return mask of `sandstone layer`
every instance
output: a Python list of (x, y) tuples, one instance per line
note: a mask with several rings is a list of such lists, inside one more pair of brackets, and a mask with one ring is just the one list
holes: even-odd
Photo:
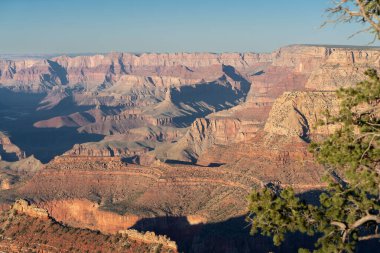
[[(366, 48), (294, 45), (282, 48), (270, 54), (137, 54), (116, 53), (101, 55), (71, 57), (61, 56), (46, 60), (0, 61), (0, 87), (17, 92), (46, 93), (40, 102), (34, 127), (42, 130), (73, 129), (84, 134), (101, 134), (103, 139), (99, 142), (77, 143), (40, 168), (33, 170), (17, 184), (20, 175), (22, 159), (3, 171), (2, 187), (4, 195), (1, 202), (8, 202), (17, 197), (30, 199), (40, 208), (47, 210), (50, 216), (65, 225), (99, 230), (103, 233), (116, 234), (127, 229), (146, 231), (150, 229), (175, 236), (181, 244), (181, 248), (191, 252), (205, 252), (215, 250), (220, 245), (231, 251), (246, 252), (264, 250), (259, 243), (252, 245), (249, 239), (244, 239), (245, 247), (238, 251), (236, 246), (240, 240), (233, 236), (238, 234), (235, 230), (230, 239), (214, 232), (219, 225), (230, 226), (229, 220), (242, 218), (247, 212), (246, 197), (252, 189), (275, 184), (294, 187), (299, 194), (313, 194), (326, 187), (322, 179), (325, 172), (308, 151), (308, 143), (314, 137), (331, 133), (335, 128), (318, 126), (325, 110), (337, 111), (339, 103), (333, 92), (338, 88), (351, 86), (363, 77), (363, 70), (370, 67), (380, 69), (380, 49)], [(160, 243), (166, 239), (148, 234), (139, 241), (155, 237)], [(130, 230), (123, 233), (130, 236), (136, 232)], [(18, 151), (7, 146), (8, 152)], [(31, 157), (28, 164), (33, 164)]]
[[(190, 162), (198, 161), (204, 152), (215, 145), (228, 145), (239, 142), (247, 142), (264, 128), (269, 133), (291, 136), (298, 136), (309, 142), (311, 134), (327, 134), (334, 129), (321, 127), (315, 128), (317, 122), (326, 109), (331, 109), (334, 114), (338, 109), (339, 103), (332, 92), (340, 88), (354, 85), (357, 81), (363, 79), (363, 73), (368, 67), (379, 69), (379, 49), (363, 50), (359, 48), (318, 46), (290, 46), (279, 50), (272, 54), (270, 63), (264, 64), (256, 72), (244, 77), (252, 84), (247, 96), (245, 102), (231, 108), (210, 114), (203, 118), (196, 119), (189, 128), (188, 132), (176, 143), (156, 148), (152, 155), (162, 160), (180, 160)], [(323, 82), (315, 78), (324, 77)]]

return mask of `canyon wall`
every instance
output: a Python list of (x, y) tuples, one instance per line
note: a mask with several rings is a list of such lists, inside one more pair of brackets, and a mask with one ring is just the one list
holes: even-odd
[(20, 148), (13, 144), (8, 136), (0, 131), (0, 160), (11, 161), (16, 161), (22, 159), (23, 159), (27, 156), (25, 154)]
[[(379, 69), (380, 50), (376, 48), (361, 48), (296, 45), (282, 48), (270, 54), (136, 54), (115, 53), (103, 55), (70, 57), (62, 56), (47, 60), (0, 61), (0, 86), (14, 91), (47, 92), (37, 110), (51, 112), (47, 118), (39, 117), (33, 126), (37, 128), (74, 128), (79, 132), (105, 135), (101, 141), (77, 144), (31, 174), (22, 184), (13, 187), (13, 181), (19, 174), (9, 176), (8, 167), (1, 175), (4, 202), (17, 196), (32, 200), (58, 221), (68, 225), (99, 230), (110, 233), (132, 228), (143, 230), (150, 227), (167, 230), (174, 226), (183, 232), (197, 234), (202, 226), (223, 222), (231, 218), (244, 216), (247, 211), (246, 197), (252, 189), (276, 183), (295, 188), (298, 193), (315, 192), (326, 186), (322, 179), (325, 172), (308, 151), (308, 144), (314, 135), (327, 135), (335, 129), (317, 126), (326, 108), (337, 112), (339, 102), (332, 92), (341, 87), (351, 86), (363, 78), (362, 71), (370, 67)], [(67, 105), (72, 106), (65, 116), (55, 111)], [(193, 241), (189, 243), (193, 248), (206, 243), (199, 235), (199, 245)], [(33, 165), (32, 158), (26, 166)], [(134, 232), (125, 232), (129, 236)]]
[[(263, 129), (270, 134), (287, 136), (292, 137), (297, 136), (308, 142), (311, 134), (327, 134), (332, 132), (334, 127), (327, 128), (320, 126), (316, 128), (318, 122), (328, 108), (333, 114), (337, 112), (339, 103), (333, 91), (339, 88), (351, 86), (364, 79), (364, 71), (369, 68), (380, 69), (380, 51), (376, 49), (363, 50), (358, 48), (318, 46), (290, 46), (279, 50), (272, 54), (272, 63), (263, 70), (247, 78), (251, 83), (251, 88), (245, 102), (232, 108), (211, 114), (204, 119), (198, 119), (191, 125), (187, 134), (170, 150), (176, 150), (173, 159), (197, 160), (205, 151), (214, 145), (230, 145), (231, 143), (251, 141), (254, 136)], [(166, 158), (165, 154), (160, 156)]]
[[(40, 109), (52, 109), (62, 101), (69, 98), (78, 106), (88, 105), (97, 107), (87, 111), (58, 116), (36, 122), (34, 126), (40, 128), (53, 128), (70, 127), (77, 128), (79, 132), (107, 135), (118, 135), (122, 140), (121, 134), (131, 137), (129, 132), (133, 129), (160, 127), (164, 133), (166, 128), (189, 128), (186, 134), (181, 133), (174, 139), (145, 139), (119, 146), (114, 144), (106, 145), (84, 145), (76, 146), (69, 152), (73, 155), (110, 155), (131, 157), (145, 154), (155, 149), (155, 154), (148, 154), (162, 160), (174, 160), (195, 161), (206, 150), (214, 145), (228, 145), (232, 143), (248, 141), (255, 136), (256, 132), (263, 129), (273, 104), (284, 92), (303, 91), (331, 91), (352, 85), (363, 78), (363, 71), (370, 67), (379, 69), (380, 49), (367, 47), (356, 47), (305, 45), (294, 45), (281, 48), (271, 53), (264, 54), (248, 53), (241, 54), (233, 53), (217, 54), (201, 53), (153, 54), (139, 54), (115, 53), (100, 55), (68, 57), (62, 56), (44, 60), (1, 60), (0, 65), (0, 86), (15, 90), (21, 90), (37, 92), (47, 92), (47, 96), (41, 103)], [(297, 122), (299, 129), (292, 129), (300, 136), (307, 134), (301, 131), (312, 131), (303, 118), (308, 117), (291, 109), (289, 100), (286, 104), (290, 109), (272, 111), (266, 130), (283, 123), (280, 113), (289, 113), (288, 122)], [(311, 96), (296, 99), (298, 105), (304, 98), (306, 104), (312, 104), (315, 99)], [(279, 101), (275, 104), (277, 109), (283, 103)], [(278, 129), (280, 134), (287, 130), (283, 128)]]
[[(240, 69), (244, 69), (252, 65), (262, 62), (270, 61), (270, 54), (266, 55), (246, 53), (248, 54), (217, 54), (201, 53), (189, 54), (185, 53), (171, 54), (143, 54), (139, 55), (124, 53), (113, 53), (104, 55), (84, 56), (70, 57), (62, 56), (47, 60), (21, 60), (17, 61), (7, 60), (0, 61), (0, 84), (19, 87), (23, 85), (33, 90), (39, 90), (48, 89), (55, 85), (72, 85), (86, 83), (89, 87), (99, 85), (108, 80), (117, 80), (121, 77), (133, 73), (138, 74), (133, 81), (134, 85), (139, 78), (138, 76), (155, 76), (156, 81), (160, 81), (165, 80), (157, 76), (165, 76), (180, 77), (186, 80), (194, 77), (203, 78), (202, 71), (207, 71), (207, 67), (216, 68), (213, 66), (230, 65), (235, 66)], [(212, 72), (207, 75), (212, 78)], [(122, 82), (129, 82), (125, 78)], [(174, 83), (165, 82), (171, 85)], [(151, 79), (147, 81), (155, 81)]]

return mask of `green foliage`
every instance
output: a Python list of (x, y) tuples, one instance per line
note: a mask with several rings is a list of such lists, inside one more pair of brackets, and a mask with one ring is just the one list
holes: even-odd
[(380, 109), (378, 105), (380, 98), (380, 81), (375, 70), (370, 69), (364, 73), (368, 76), (368, 80), (361, 82), (354, 88), (342, 89), (338, 91), (338, 95), (342, 100), (340, 112), (338, 116), (329, 118), (328, 124), (338, 124), (342, 127), (321, 144), (315, 143), (311, 144), (311, 150), (315, 151), (318, 161), (323, 164), (335, 166), (340, 168), (347, 167), (353, 168), (375, 166), (380, 158), (379, 140), (380, 134), (380, 121), (379, 117)]
[(293, 189), (289, 188), (283, 190), (278, 194), (268, 188), (263, 189), (265, 190), (252, 192), (249, 198), (250, 203), (249, 208), (251, 215), (246, 218), (252, 224), (251, 231), (252, 235), (261, 231), (261, 234), (267, 236), (273, 236), (273, 241), (276, 246), (280, 245), (283, 242), (285, 233), (300, 231), (314, 236), (314, 231), (312, 228), (312, 223), (307, 219), (300, 217), (306, 217), (308, 213), (314, 212), (314, 207), (306, 204), (298, 199), (295, 195)]
[[(325, 192), (320, 195), (320, 205), (307, 204), (295, 196), (294, 190), (288, 188), (280, 191), (274, 191), (267, 188), (263, 190), (252, 192), (249, 198), (250, 203), (249, 207), (250, 215), (246, 218), (252, 225), (251, 231), (252, 235), (259, 232), (264, 235), (273, 236), (274, 245), (279, 245), (283, 242), (286, 233), (299, 231), (311, 235), (319, 235), (314, 252), (354, 252), (358, 241), (380, 238), (377, 230), (380, 223), (379, 181), (380, 155), (380, 80), (375, 70), (369, 70), (365, 73), (369, 79), (359, 83), (354, 88), (342, 89), (337, 92), (342, 102), (340, 110), (337, 116), (333, 117), (328, 115), (326, 124), (335, 124), (339, 129), (320, 143), (312, 143), (309, 148), (314, 154), (318, 161), (328, 169), (326, 180), (329, 184)], [(304, 248), (299, 252), (308, 252)], [(332, 168), (338, 170), (333, 172)], [(343, 175), (341, 179), (338, 174)]]

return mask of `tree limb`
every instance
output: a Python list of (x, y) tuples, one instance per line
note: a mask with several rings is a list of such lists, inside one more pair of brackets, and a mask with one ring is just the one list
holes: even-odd
[(380, 35), (380, 29), (379, 25), (370, 18), (367, 13), (362, 2), (360, 0), (356, 0), (356, 2), (360, 9), (360, 11), (362, 15), (365, 20), (366, 21), (374, 28), (378, 35), (379, 33)]
[(374, 235), (363, 236), (358, 238), (359, 241), (361, 241), (373, 239), (377, 239), (379, 238), (380, 240), (380, 234), (372, 234)]
[(355, 229), (359, 227), (368, 222), (373, 221), (379, 224), (380, 222), (380, 216), (372, 215), (367, 215), (363, 217), (358, 220), (348, 227), (352, 228), (350, 229)]
[(347, 229), (347, 225), (342, 222), (336, 221), (332, 221), (331, 224), (332, 225), (339, 227), (342, 231), (345, 231)]

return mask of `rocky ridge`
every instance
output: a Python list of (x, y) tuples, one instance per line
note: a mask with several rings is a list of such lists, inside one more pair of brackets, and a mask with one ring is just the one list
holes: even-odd
[[(335, 110), (339, 102), (331, 91), (349, 86), (362, 77), (362, 70), (369, 67), (379, 68), (380, 50), (375, 48), (357, 48), (297, 45), (279, 49), (271, 54), (147, 54), (140, 55), (115, 54), (80, 57), (58, 57), (45, 62), (40, 61), (19, 65), (33, 69), (25, 72), (48, 74), (34, 85), (34, 73), (17, 83), (21, 69), (13, 70), (14, 78), (7, 74), (0, 77), (5, 87), (15, 90), (45, 91), (49, 94), (39, 110), (49, 110), (68, 98), (77, 106), (91, 106), (89, 110), (41, 120), (35, 123), (35, 127), (72, 127), (86, 133), (100, 133), (106, 136), (101, 142), (78, 144), (61, 156), (55, 158), (23, 185), (10, 191), (13, 195), (34, 200), (37, 206), (47, 209), (54, 218), (68, 225), (100, 230), (109, 233), (131, 228), (141, 230), (148, 227), (168, 232), (171, 225), (198, 236), (204, 225), (223, 222), (231, 218), (244, 216), (246, 212), (246, 197), (252, 189), (278, 183), (282, 186), (292, 186), (300, 193), (317, 191), (326, 186), (321, 179), (325, 172), (323, 167), (317, 164), (307, 149), (309, 141), (315, 136), (328, 134), (335, 129), (316, 126), (326, 108)], [(189, 248), (197, 248), (196, 241), (191, 241)], [(207, 249), (202, 243), (197, 252)], [(44, 63), (55, 69), (44, 68)], [(24, 80), (32, 80), (28, 86)]]
[(20, 150), (20, 148), (13, 144), (10, 139), (7, 135), (0, 131), (0, 160), (11, 161), (16, 161), (22, 159), (24, 159), (26, 157), (25, 153)]
[(0, 131), (0, 133), (0, 185), (0, 190), (8, 190), (17, 186), (17, 184), (26, 180), (33, 176), (36, 172), (43, 168), (43, 164), (33, 156), (26, 157), (25, 152), (11, 142), (9, 137)]
[(310, 135), (327, 135), (334, 132), (334, 126), (320, 126), (319, 123), (326, 120), (325, 112), (329, 111), (330, 115), (335, 115), (339, 108), (339, 100), (334, 92), (286, 92), (276, 100), (273, 106), (268, 119), (263, 130), (271, 134), (287, 136), (298, 136), (306, 141), (310, 140)]
[[(163, 236), (157, 236), (152, 232), (142, 234), (134, 230), (128, 231), (122, 231), (114, 235), (108, 235), (93, 231), (66, 226), (51, 219), (47, 211), (30, 204), (26, 201), (21, 199), (16, 201), (10, 210), (5, 210), (0, 213), (0, 250), (4, 250), (7, 252), (60, 252), (64, 251), (73, 252), (93, 251), (103, 252), (178, 252), (176, 243)], [(60, 235), (58, 238), (56, 234)]]

